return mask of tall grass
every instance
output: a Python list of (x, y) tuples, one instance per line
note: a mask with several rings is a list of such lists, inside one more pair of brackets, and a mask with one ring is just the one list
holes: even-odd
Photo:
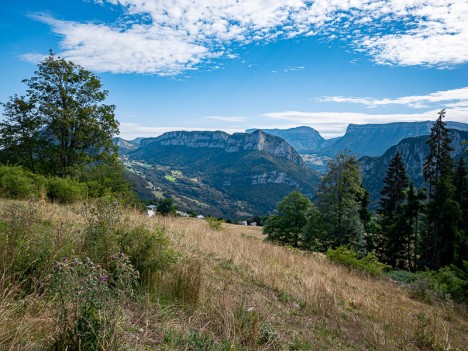
[[(457, 350), (464, 350), (468, 344), (468, 320), (457, 305), (439, 302), (429, 304), (414, 299), (404, 288), (383, 278), (376, 279), (331, 262), (325, 256), (274, 245), (264, 241), (260, 228), (222, 224), (223, 230), (212, 229), (205, 222), (193, 219), (162, 217), (149, 218), (143, 214), (112, 204), (92, 204), (98, 213), (93, 214), (91, 209), (78, 204), (63, 206), (55, 204), (36, 205), (9, 200), (0, 202), (1, 221), (0, 226), (2, 265), (2, 291), (0, 303), (0, 350), (32, 349), (46, 350), (58, 344), (59, 336), (76, 329), (81, 316), (102, 316), (89, 325), (81, 325), (79, 334), (87, 330), (103, 330), (96, 345), (108, 350), (123, 348), (135, 350)], [(88, 256), (95, 268), (63, 278), (63, 300), (53, 288), (57, 272), (55, 265), (65, 258), (83, 263)], [(126, 287), (116, 288), (112, 255), (124, 254), (128, 264), (138, 272), (134, 282)], [(75, 291), (85, 276), (94, 276), (87, 294), (100, 296), (96, 306), (76, 301), (87, 301)], [(37, 252), (43, 252), (34, 269), (24, 273)], [(24, 284), (25, 277), (34, 277), (30, 286)], [(13, 242), (9, 238), (16, 229), (18, 234)], [(101, 274), (107, 277), (106, 284), (100, 283)], [(92, 306), (76, 314), (80, 306)], [(59, 323), (64, 308), (69, 312)], [(35, 220), (27, 214), (32, 207)], [(112, 243), (100, 243), (105, 238)]]

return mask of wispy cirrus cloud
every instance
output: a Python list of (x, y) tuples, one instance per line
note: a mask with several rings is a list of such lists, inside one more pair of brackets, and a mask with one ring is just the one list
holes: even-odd
[(366, 97), (325, 96), (317, 99), (318, 101), (323, 102), (348, 103), (365, 105), (370, 107), (374, 107), (388, 105), (403, 105), (414, 108), (427, 108), (436, 104), (444, 106), (457, 108), (464, 107), (468, 107), (468, 87), (449, 90), (439, 91), (425, 95), (417, 95), (394, 98), (383, 98), (379, 99)]
[[(261, 43), (304, 36), (318, 36), (345, 42), (356, 50), (366, 52), (377, 64), (406, 65), (424, 65), (444, 67), (468, 62), (468, 27), (465, 22), (468, 17), (468, 0), (362, 0), (319, 0), (313, 1), (297, 0), (119, 0), (94, 0), (101, 6), (113, 6), (122, 12), (122, 19), (114, 23), (77, 22), (61, 20), (37, 13), (33, 18), (48, 24), (56, 34), (61, 36), (62, 55), (87, 67), (98, 71), (147, 73), (165, 75), (174, 75), (206, 65), (220, 57), (229, 58), (236, 57), (233, 48), (254, 42)], [(37, 57), (30, 53), (23, 58), (33, 60)]]

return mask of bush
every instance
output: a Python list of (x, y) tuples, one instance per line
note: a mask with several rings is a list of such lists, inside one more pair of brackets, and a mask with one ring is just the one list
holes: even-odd
[(0, 196), (7, 198), (20, 199), (40, 198), (41, 192), (44, 186), (45, 181), (43, 177), (36, 175), (20, 167), (12, 166), (0, 166)]
[(222, 228), (222, 223), (224, 223), (224, 220), (215, 218), (213, 217), (207, 217), (206, 220), (210, 228), (216, 230), (221, 230)]
[(410, 284), (411, 295), (416, 298), (429, 302), (438, 299), (452, 300), (456, 302), (468, 302), (468, 261), (463, 261), (463, 268), (459, 268), (453, 265), (439, 269), (438, 271), (428, 271), (415, 273), (413, 281)]
[(125, 297), (132, 294), (138, 274), (125, 255), (120, 254), (112, 256), (112, 271), (107, 271), (87, 258), (81, 260), (64, 258), (61, 262), (57, 263), (54, 276), (54, 290), (58, 296), (60, 311), (58, 321), (58, 333), (55, 339), (54, 349), (83, 350), (114, 350), (119, 348), (123, 341), (119, 332), (119, 323), (123, 317), (123, 312), (119, 306)]
[(337, 262), (350, 268), (358, 270), (369, 274), (373, 276), (378, 276), (382, 275), (384, 271), (390, 268), (388, 265), (381, 263), (375, 255), (371, 253), (369, 253), (365, 256), (359, 259), (357, 255), (356, 251), (346, 247), (341, 246), (336, 249), (329, 249), (325, 255), (331, 260)]
[(87, 207), (86, 218), (86, 224), (84, 230), (84, 244), (82, 250), (85, 256), (90, 257), (92, 261), (103, 266), (104, 268), (108, 268), (109, 258), (113, 253), (121, 251), (119, 244), (121, 221), (122, 204), (115, 198), (110, 196), (106, 196), (96, 201)]
[(161, 229), (151, 231), (142, 227), (137, 227), (125, 232), (120, 233), (120, 248), (122, 252), (129, 256), (131, 263), (138, 271), (140, 275), (142, 284), (151, 285), (155, 278), (157, 273), (166, 268), (175, 261), (176, 257), (172, 250), (169, 247), (169, 241), (167, 237)]
[(61, 203), (71, 203), (83, 200), (86, 198), (87, 190), (87, 185), (71, 179), (67, 178), (52, 177), (47, 180), (47, 194), (48, 198), (54, 201)]
[(49, 283), (49, 276), (52, 264), (57, 255), (67, 255), (73, 250), (67, 241), (57, 242), (57, 233), (51, 223), (40, 220), (37, 214), (38, 208), (34, 204), (22, 205), (13, 204), (0, 213), (3, 220), (0, 224), (0, 270), (3, 276), (0, 282), (5, 287), (12, 284), (19, 288), (18, 292), (28, 294), (38, 290), (42, 291), (45, 285)]

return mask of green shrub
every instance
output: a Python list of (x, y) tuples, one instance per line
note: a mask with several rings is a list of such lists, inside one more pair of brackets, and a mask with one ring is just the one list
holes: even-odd
[(54, 201), (61, 203), (71, 203), (80, 201), (86, 199), (87, 188), (86, 184), (84, 184), (69, 178), (64, 178), (54, 177), (47, 180), (47, 194), (48, 198)]
[(109, 258), (113, 253), (121, 251), (119, 243), (120, 239), (122, 205), (119, 200), (111, 196), (107, 196), (96, 200), (86, 208), (86, 224), (84, 230), (84, 243), (82, 249), (84, 256), (90, 257), (92, 261), (103, 266), (104, 268), (108, 268)]
[(130, 230), (124, 231), (120, 234), (120, 250), (129, 256), (131, 262), (140, 274), (141, 280), (144, 285), (150, 285), (154, 280), (156, 276), (160, 271), (165, 269), (175, 261), (176, 257), (174, 253), (170, 248), (168, 238), (163, 231), (159, 229), (152, 231), (143, 227), (137, 227)]
[(0, 269), (4, 278), (0, 280), (3, 287), (12, 284), (19, 288), (18, 292), (24, 293), (28, 294), (38, 290), (42, 290), (48, 282), (52, 263), (57, 255), (64, 255), (68, 254), (72, 251), (72, 247), (65, 239), (57, 244), (57, 236), (61, 234), (56, 232), (51, 223), (40, 220), (37, 214), (38, 209), (37, 205), (31, 204), (26, 205), (22, 204), (15, 204), (8, 207), (2, 211), (1, 216), (3, 220), (0, 224)]
[(331, 260), (337, 262), (350, 268), (358, 270), (369, 274), (374, 276), (378, 276), (382, 275), (384, 271), (390, 268), (388, 265), (381, 263), (375, 255), (371, 253), (369, 253), (365, 256), (361, 258), (358, 258), (356, 251), (346, 247), (341, 246), (336, 249), (329, 249), (325, 255)]
[(111, 271), (107, 271), (87, 258), (81, 260), (76, 258), (72, 259), (65, 258), (56, 264), (53, 289), (58, 297), (59, 308), (60, 312), (58, 318), (58, 332), (55, 338), (54, 349), (65, 350), (115, 350), (120, 348), (123, 342), (119, 329), (119, 324), (123, 318), (123, 312), (119, 306), (126, 297), (132, 294), (138, 274), (125, 255), (119, 254), (112, 257)]
[(207, 217), (206, 220), (210, 228), (216, 230), (221, 230), (222, 228), (222, 223), (224, 223), (224, 220), (215, 218), (213, 217)]
[(468, 302), (468, 261), (463, 261), (463, 268), (459, 268), (453, 265), (448, 267), (444, 267), (436, 271), (432, 271), (418, 272), (414, 274), (414, 280), (410, 284), (410, 292), (413, 297), (425, 301), (430, 302), (436, 299), (452, 300), (456, 302)]
[(21, 167), (11, 166), (0, 166), (0, 196), (7, 198), (20, 199), (40, 198), (42, 190), (44, 186), (44, 178), (40, 176), (35, 175)]

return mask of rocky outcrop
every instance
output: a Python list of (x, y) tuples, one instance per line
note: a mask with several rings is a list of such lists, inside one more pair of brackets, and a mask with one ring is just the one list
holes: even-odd
[[(387, 149), (398, 143), (405, 138), (429, 135), (434, 122), (432, 121), (426, 121), (422, 122), (399, 122), (383, 124), (366, 124), (360, 125), (354, 124), (350, 124), (347, 129), (345, 135), (337, 140), (331, 145), (319, 151), (323, 155), (333, 156), (342, 151), (347, 149), (358, 156), (380, 156), (384, 154)], [(447, 128), (468, 131), (468, 124), (448, 121)]]
[[(319, 133), (318, 131), (310, 127), (304, 126), (294, 128), (286, 129), (263, 129), (263, 131), (271, 135), (277, 136), (283, 139), (289, 143), (293, 148), (299, 152), (312, 152), (321, 148), (326, 141)], [(259, 129), (247, 129), (246, 133), (252, 133)]]
[(306, 166), (300, 155), (284, 140), (278, 137), (268, 134), (261, 130), (258, 130), (252, 133), (237, 133), (230, 135), (221, 131), (210, 132), (206, 131), (200, 132), (195, 132), (179, 131), (166, 133), (156, 138), (148, 138), (141, 141), (139, 146), (144, 147), (153, 144), (164, 146), (183, 146), (189, 148), (218, 148), (222, 149), (228, 153), (251, 150), (264, 151), (274, 156), (287, 159), (298, 165)]

